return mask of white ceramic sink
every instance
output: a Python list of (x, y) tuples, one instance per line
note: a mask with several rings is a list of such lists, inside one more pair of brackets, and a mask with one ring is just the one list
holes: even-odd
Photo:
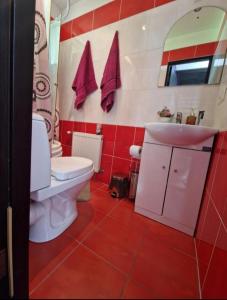
[(154, 122), (152, 123), (145, 123), (145, 127), (149, 132), (154, 139), (160, 142), (165, 144), (178, 145), (184, 146), (185, 145), (193, 145), (198, 144), (211, 137), (215, 135), (219, 130), (212, 128), (203, 126), (193, 125), (180, 124), (170, 123), (162, 123)]

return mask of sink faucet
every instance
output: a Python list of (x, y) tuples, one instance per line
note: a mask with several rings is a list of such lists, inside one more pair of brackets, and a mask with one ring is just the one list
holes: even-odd
[(197, 125), (200, 125), (200, 121), (204, 118), (205, 111), (199, 111), (197, 122)]

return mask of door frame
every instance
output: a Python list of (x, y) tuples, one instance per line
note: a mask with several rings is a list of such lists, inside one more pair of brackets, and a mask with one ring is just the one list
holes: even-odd
[[(2, 60), (6, 59), (3, 76), (4, 92), (0, 91), (0, 102), (1, 108), (6, 108), (0, 110), (0, 145), (1, 165), (4, 165), (3, 172), (4, 182), (0, 181), (0, 190), (3, 197), (4, 206), (12, 207), (12, 241), (13, 285), (14, 289), (13, 298), (28, 298), (29, 290), (28, 254), (29, 226), (30, 190), (30, 176), (31, 142), (32, 108), (34, 41), (35, 0), (0, 0), (0, 18), (6, 14), (9, 18), (5, 24), (0, 23), (3, 27), (0, 26), (0, 44), (8, 44), (0, 49), (3, 54)], [(7, 36), (4, 36), (3, 30), (7, 31)]]

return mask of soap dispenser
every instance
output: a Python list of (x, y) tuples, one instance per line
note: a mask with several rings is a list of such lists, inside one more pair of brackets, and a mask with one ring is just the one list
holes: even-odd
[(194, 109), (192, 109), (190, 114), (187, 118), (186, 120), (186, 124), (191, 125), (195, 125), (196, 123), (196, 118), (195, 114)]

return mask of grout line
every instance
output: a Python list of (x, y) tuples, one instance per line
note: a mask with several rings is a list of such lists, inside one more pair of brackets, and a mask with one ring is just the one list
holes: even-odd
[(95, 10), (93, 10), (92, 13), (92, 30), (91, 31), (95, 30), (94, 29), (94, 22), (95, 14)]
[[(201, 225), (201, 233), (203, 233), (205, 225), (206, 218), (208, 213), (208, 211), (210, 204), (211, 199), (211, 195), (207, 189), (205, 189), (205, 193), (204, 195), (208, 197), (208, 198), (207, 202), (208, 201), (207, 205), (205, 209), (204, 217), (203, 221)], [(204, 199), (203, 200), (204, 202)]]
[[(219, 212), (212, 197), (211, 196), (211, 200), (215, 210), (216, 210), (216, 212), (221, 222), (221, 223), (223, 226), (226, 232), (227, 230), (227, 229), (225, 225)], [(226, 206), (225, 204), (224, 210), (224, 212), (227, 207), (227, 199), (225, 200), (226, 202)]]
[(118, 19), (120, 22), (121, 18), (120, 19), (121, 16), (122, 8), (122, 4), (123, 0), (121, 0), (120, 4), (119, 13)]
[[(32, 289), (29, 293), (29, 296), (31, 296), (45, 281), (60, 267), (72, 254), (79, 246), (80, 245), (78, 242), (77, 244), (63, 259), (50, 271), (49, 272), (37, 285), (37, 286)], [(75, 243), (75, 240), (74, 241)]]
[(114, 269), (119, 272), (126, 277), (127, 275), (128, 274), (124, 272), (114, 265), (109, 261), (102, 256), (97, 253), (86, 245), (85, 244), (81, 244), (81, 246), (85, 248), (89, 251), (91, 252), (97, 257), (103, 261)]
[(220, 152), (218, 154), (218, 158), (215, 166), (213, 167), (215, 168), (213, 177), (210, 189), (210, 196), (212, 192), (215, 179), (217, 170), (219, 168), (217, 168), (218, 166), (221, 154), (221, 152), (224, 142), (224, 137), (222, 137), (222, 140), (220, 146)]
[(131, 268), (127, 276), (127, 279), (124, 286), (122, 288), (121, 294), (120, 298), (122, 299), (124, 295), (124, 292), (127, 287), (129, 283), (132, 278), (132, 273), (134, 269), (139, 253), (139, 251), (142, 246), (145, 234), (144, 233), (141, 239), (141, 243), (139, 244), (137, 249), (134, 255), (133, 261), (131, 267)]
[(199, 294), (199, 298), (202, 299), (202, 291), (201, 286), (200, 275), (199, 264), (197, 251), (196, 240), (194, 237), (194, 243), (196, 258), (197, 275), (198, 277), (198, 284)]
[(221, 222), (217, 231), (217, 234), (213, 247), (210, 258), (207, 268), (204, 278), (202, 285), (202, 290), (203, 288), (207, 278), (210, 267), (211, 262), (213, 257), (214, 251), (214, 250), (216, 246), (220, 231), (221, 227)]

